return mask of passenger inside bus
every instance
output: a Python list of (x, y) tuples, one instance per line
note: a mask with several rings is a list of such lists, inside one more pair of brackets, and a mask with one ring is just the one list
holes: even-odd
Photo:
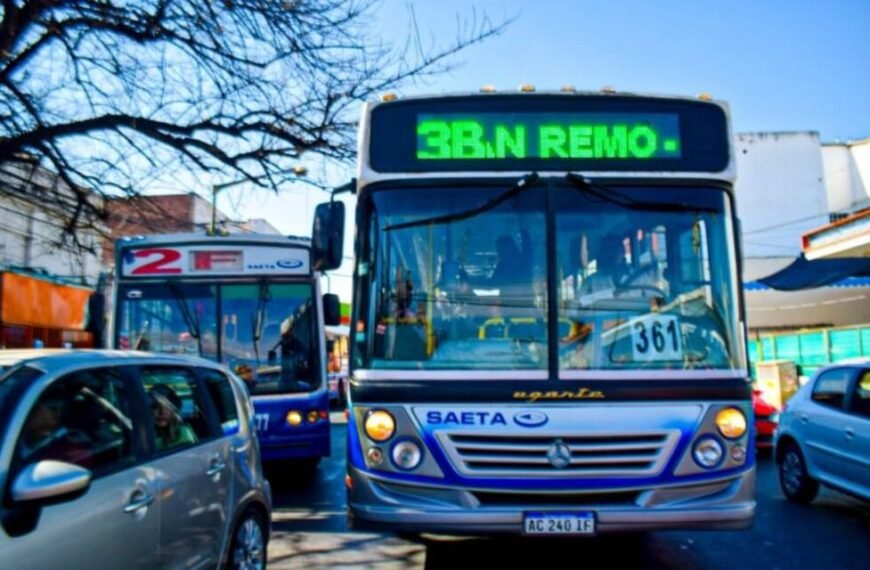
[(652, 294), (658, 293), (663, 296), (657, 265), (653, 263), (647, 263), (635, 269), (630, 262), (632, 240), (624, 237), (624, 233), (612, 232), (603, 236), (599, 241), (595, 261), (595, 271), (585, 279), (581, 288), (581, 295), (586, 296), (586, 300), (593, 300), (602, 296), (615, 297), (625, 291), (632, 289), (640, 290)]
[(495, 268), (490, 279), (491, 283), (496, 286), (511, 286), (518, 285), (523, 281), (529, 279), (531, 265), (530, 260), (531, 238), (527, 229), (521, 229), (519, 239), (519, 247), (514, 237), (508, 234), (503, 234), (496, 239), (496, 251), (498, 258)]

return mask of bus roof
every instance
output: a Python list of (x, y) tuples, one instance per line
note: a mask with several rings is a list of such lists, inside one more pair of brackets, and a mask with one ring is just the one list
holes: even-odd
[(723, 100), (713, 99), (706, 94), (695, 96), (672, 94), (645, 93), (608, 91), (588, 91), (560, 89), (525, 92), (519, 91), (497, 90), (489, 92), (475, 91), (452, 92), (440, 94), (425, 94), (404, 96), (394, 99), (369, 102), (365, 104), (375, 107), (401, 101), (418, 100), (435, 100), (455, 98), (476, 97), (513, 96), (527, 98), (546, 96), (573, 97), (595, 97), (604, 99), (609, 98), (620, 97), (699, 102), (706, 104), (717, 105), (724, 108), (728, 108), (728, 103)]
[(235, 244), (290, 245), (308, 249), (311, 245), (310, 238), (301, 236), (249, 233), (235, 233), (227, 235), (208, 235), (205, 231), (197, 232), (129, 236), (118, 238), (116, 242), (116, 248), (139, 247), (146, 245), (189, 244), (199, 243), (208, 244), (222, 243)]

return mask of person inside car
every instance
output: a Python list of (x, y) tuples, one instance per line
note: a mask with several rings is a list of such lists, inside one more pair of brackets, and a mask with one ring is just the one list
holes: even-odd
[(73, 463), (88, 468), (92, 460), (91, 443), (85, 434), (77, 430), (70, 430), (62, 423), (65, 409), (65, 401), (56, 395), (48, 394), (43, 396), (30, 413), (24, 427), (19, 444), (19, 455), (26, 464), (43, 460), (55, 460)]
[(181, 416), (181, 401), (177, 394), (170, 388), (164, 385), (156, 385), (150, 393), (152, 403), (157, 449), (163, 450), (183, 445), (196, 443), (197, 439), (192, 429)]

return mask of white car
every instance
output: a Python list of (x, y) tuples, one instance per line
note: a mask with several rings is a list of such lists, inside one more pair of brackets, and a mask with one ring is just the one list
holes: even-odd
[(859, 361), (831, 365), (819, 370), (787, 404), (781, 416), (775, 439), (775, 455), (779, 468), (780, 485), (787, 498), (800, 503), (810, 503), (817, 495), (820, 483), (870, 502), (870, 359)]

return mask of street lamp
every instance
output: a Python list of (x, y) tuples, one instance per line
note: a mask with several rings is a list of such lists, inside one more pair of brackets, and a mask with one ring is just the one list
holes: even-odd
[[(225, 189), (247, 182), (253, 182), (269, 176), (265, 174), (260, 176), (248, 178), (244, 178), (228, 182), (217, 184), (213, 184), (211, 187), (212, 200), (211, 201), (211, 223), (208, 235), (212, 236), (217, 235), (216, 226), (216, 197), (218, 192)], [(291, 172), (297, 176), (305, 176), (307, 173), (307, 168), (298, 164), (291, 169), (293, 170), (280, 172), (277, 174), (283, 174)]]

